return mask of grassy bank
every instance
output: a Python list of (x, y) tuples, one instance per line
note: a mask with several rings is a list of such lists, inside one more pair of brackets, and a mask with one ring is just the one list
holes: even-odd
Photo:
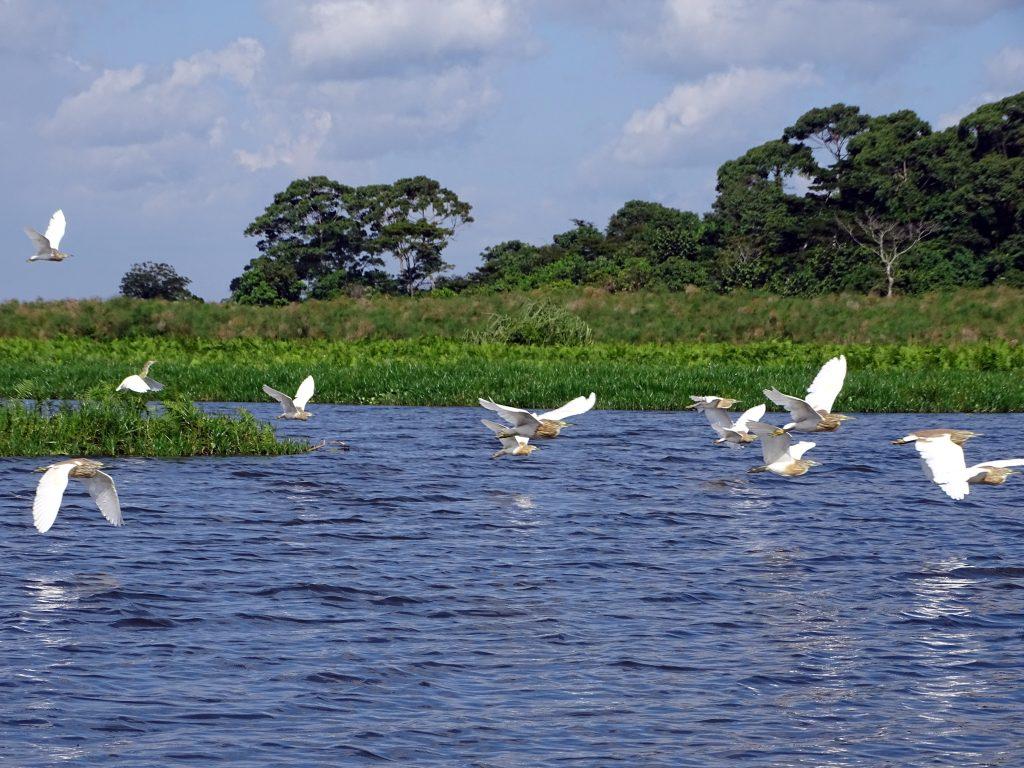
[(988, 340), (1020, 341), (1024, 328), (1024, 291), (1004, 287), (888, 298), (858, 296), (780, 297), (737, 292), (725, 296), (696, 290), (691, 293), (609, 293), (592, 288), (528, 293), (464, 294), (453, 296), (382, 297), (305, 303), (279, 308), (259, 308), (229, 304), (127, 300), (0, 303), (0, 336), (35, 338), (68, 336), (110, 339), (138, 336), (216, 339), (252, 338), (357, 340), (446, 338), (463, 339), (485, 327), (493, 313), (514, 313), (527, 302), (540, 298), (565, 307), (588, 323), (595, 342), (667, 342), (690, 341), (744, 343), (774, 338), (804, 343), (949, 344)]
[(114, 397), (106, 395), (77, 402), (38, 402), (30, 405), (18, 400), (0, 405), (0, 456), (136, 456), (161, 457), (262, 455), (267, 456), (307, 452), (311, 446), (303, 441), (277, 439), (271, 426), (243, 412), (236, 417), (206, 415), (188, 401), (169, 400), (156, 410), (147, 409), (142, 399), (135, 397)]
[(94, 386), (112, 387), (149, 357), (158, 361), (151, 375), (168, 385), (164, 394), (223, 401), (269, 401), (259, 389), (265, 383), (290, 392), (307, 373), (315, 376), (318, 390), (313, 402), (422, 405), (473, 405), (481, 394), (512, 403), (553, 405), (594, 390), (601, 408), (678, 410), (688, 404), (687, 394), (712, 393), (736, 397), (747, 403), (763, 402), (762, 389), (770, 385), (796, 394), (804, 391), (823, 361), (840, 352), (847, 354), (851, 370), (836, 408), (849, 412), (1024, 411), (1024, 347), (1004, 342), (978, 343), (948, 347), (913, 345), (829, 345), (768, 342), (745, 345), (600, 343), (579, 347), (525, 347), (437, 340), (373, 342), (234, 340), (225, 342), (148, 339), (102, 342), (79, 339), (44, 341), (0, 338), (0, 397), (71, 398)]

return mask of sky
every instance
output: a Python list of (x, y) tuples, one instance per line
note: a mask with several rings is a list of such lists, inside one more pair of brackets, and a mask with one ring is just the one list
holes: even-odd
[[(136, 262), (171, 263), (207, 301), (226, 298), (230, 281), (257, 252), (243, 230), (292, 179), (323, 174), (351, 186), (423, 174), (433, 177), (472, 205), (475, 222), (460, 229), (445, 255), (461, 274), (476, 268), (482, 249), (508, 239), (544, 244), (579, 218), (604, 226), (612, 213), (632, 198), (703, 212), (712, 205), (717, 167), (759, 143), (776, 138), (807, 109), (843, 101), (876, 115), (910, 107), (936, 127), (950, 126), (978, 105), (1024, 90), (1024, 0), (217, 0), (0, 0), (0, 251), (13, 267), (0, 286), (0, 299), (90, 298), (116, 296), (121, 276)], [(59, 206), (69, 222), (62, 248), (76, 256), (62, 263), (26, 263), (32, 249), (22, 227), (42, 229)]]

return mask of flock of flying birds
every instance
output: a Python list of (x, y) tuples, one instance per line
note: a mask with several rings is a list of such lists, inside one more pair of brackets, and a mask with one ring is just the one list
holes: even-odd
[[(741, 413), (734, 422), (728, 411), (738, 400), (717, 396), (689, 396), (694, 403), (688, 407), (703, 412), (718, 437), (714, 442), (737, 450), (759, 439), (764, 463), (747, 470), (752, 473), (769, 472), (785, 477), (801, 476), (818, 463), (803, 456), (817, 444), (809, 441), (793, 442), (792, 433), (834, 432), (845, 421), (854, 418), (831, 410), (842, 388), (847, 372), (846, 357), (841, 355), (826, 362), (811, 383), (804, 398), (787, 395), (773, 388), (763, 390), (767, 399), (789, 411), (791, 420), (780, 427), (762, 421), (767, 407), (762, 403)], [(962, 445), (978, 434), (967, 430), (942, 428), (919, 430), (891, 442), (898, 445), (914, 443), (926, 475), (954, 500), (966, 498), (972, 484), (1000, 485), (1024, 463), (1024, 459), (1004, 459), (983, 462), (967, 467)], [(124, 523), (114, 479), (100, 470), (104, 464), (87, 458), (72, 458), (36, 470), (44, 473), (38, 484), (32, 511), (35, 527), (43, 534), (54, 524), (70, 477), (81, 480), (105, 518), (116, 527)], [(488, 419), (481, 420), (502, 445), (491, 457), (528, 456), (537, 449), (530, 439), (553, 439), (572, 423), (565, 420), (586, 413), (595, 406), (596, 394), (578, 397), (555, 410), (537, 413), (479, 398), (480, 405), (500, 416), (507, 426)], [(25, 231), (37, 250), (28, 260), (64, 261), (70, 254), (58, 250), (67, 226), (62, 210), (55, 211), (44, 234), (27, 227)], [(305, 408), (314, 393), (314, 377), (306, 376), (293, 398), (265, 384), (261, 389), (283, 406), (279, 418), (306, 421), (312, 414)], [(140, 373), (126, 377), (116, 389), (143, 394), (162, 390), (165, 386), (148, 375), (154, 360), (147, 361)]]

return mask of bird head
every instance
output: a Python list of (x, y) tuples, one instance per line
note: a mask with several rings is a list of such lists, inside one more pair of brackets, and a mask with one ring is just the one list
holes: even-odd
[(854, 420), (856, 418), (848, 415), (840, 414), (832, 414), (841, 422), (849, 420)]
[(915, 435), (911, 434), (891, 441), (891, 444), (896, 445), (902, 445), (910, 443), (915, 442), (917, 438)]

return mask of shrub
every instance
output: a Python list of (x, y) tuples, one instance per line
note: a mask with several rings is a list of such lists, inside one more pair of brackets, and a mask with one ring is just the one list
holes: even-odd
[(472, 337), (478, 343), (495, 343), (537, 345), (579, 346), (591, 344), (593, 332), (587, 323), (561, 306), (547, 302), (528, 302), (519, 314), (492, 314), (486, 328)]

